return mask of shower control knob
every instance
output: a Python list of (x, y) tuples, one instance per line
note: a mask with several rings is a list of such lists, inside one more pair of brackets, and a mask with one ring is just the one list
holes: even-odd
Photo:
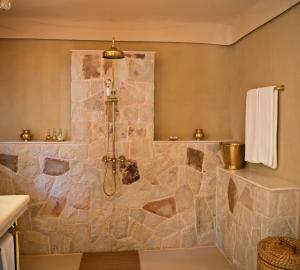
[(102, 160), (105, 164), (106, 163), (110, 161), (110, 158), (107, 156), (103, 156)]
[(121, 162), (125, 162), (126, 160), (125, 156), (124, 155), (120, 155), (122, 156), (119, 156), (118, 160)]

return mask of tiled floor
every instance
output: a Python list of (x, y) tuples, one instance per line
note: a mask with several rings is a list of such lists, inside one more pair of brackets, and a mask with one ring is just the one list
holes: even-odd
[[(215, 270), (230, 270), (232, 269), (226, 260), (216, 248), (213, 247), (209, 248), (203, 248), (179, 250), (157, 251), (144, 251), (140, 252), (141, 270)], [(25, 256), (21, 257), (21, 270), (78, 270), (82, 254), (69, 254), (67, 255), (35, 256)]]

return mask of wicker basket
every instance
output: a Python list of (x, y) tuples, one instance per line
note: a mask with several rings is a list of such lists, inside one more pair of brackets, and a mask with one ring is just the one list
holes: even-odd
[(300, 240), (284, 237), (269, 237), (260, 241), (258, 245), (258, 256), (257, 269), (260, 270), (272, 269), (276, 270), (280, 269), (291, 270), (300, 270)]

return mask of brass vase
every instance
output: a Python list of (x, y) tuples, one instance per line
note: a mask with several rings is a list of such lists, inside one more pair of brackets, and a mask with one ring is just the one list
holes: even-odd
[(203, 140), (204, 138), (204, 136), (203, 129), (196, 129), (194, 134), (193, 135), (194, 139), (197, 140)]
[(20, 135), (21, 140), (25, 141), (26, 142), (31, 141), (33, 137), (33, 135), (31, 133), (29, 129), (24, 129), (22, 133)]

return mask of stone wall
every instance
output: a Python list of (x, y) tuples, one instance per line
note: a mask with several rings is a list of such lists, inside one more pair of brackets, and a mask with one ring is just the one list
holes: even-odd
[(298, 222), (297, 218), (299, 213), (299, 191), (293, 190), (267, 189), (257, 185), (251, 184), (241, 177), (219, 169), (217, 180), (217, 245), (233, 265), (235, 269), (244, 270), (251, 270), (256, 269), (257, 253), (257, 245), (260, 239), (270, 236), (285, 236), (297, 238), (298, 234)]
[(215, 143), (152, 142), (150, 159), (138, 160), (140, 179), (129, 185), (121, 185), (119, 193), (111, 198), (105, 196), (102, 189), (104, 171), (101, 165), (94, 165), (94, 160), (90, 158), (89, 144), (77, 143), (0, 143), (0, 194), (29, 194), (31, 198), (29, 209), (20, 220), (21, 236), (21, 249), (23, 254), (37, 254), (60, 253), (112, 250), (147, 249), (160, 249), (203, 246), (215, 244), (215, 197), (216, 177), (215, 168), (220, 162), (218, 155), (219, 145)]
[[(128, 167), (118, 171), (118, 192), (112, 197), (107, 197), (103, 192), (103, 184), (105, 177), (111, 184), (111, 174), (107, 171), (101, 159), (105, 152), (107, 126), (104, 81), (111, 74), (111, 62), (101, 58), (101, 51), (73, 51), (72, 56), (72, 142), (58, 143), (0, 143), (0, 194), (29, 194), (31, 198), (29, 209), (20, 220), (21, 235), (21, 250), (23, 254), (45, 254), (113, 250), (187, 248), (215, 244), (216, 167), (221, 164), (219, 142), (153, 142), (154, 53), (144, 52), (126, 52), (126, 59), (116, 62), (116, 86), (119, 98), (117, 121), (117, 155), (124, 154), (130, 161)], [(133, 164), (135, 168), (134, 178), (130, 175)]]

